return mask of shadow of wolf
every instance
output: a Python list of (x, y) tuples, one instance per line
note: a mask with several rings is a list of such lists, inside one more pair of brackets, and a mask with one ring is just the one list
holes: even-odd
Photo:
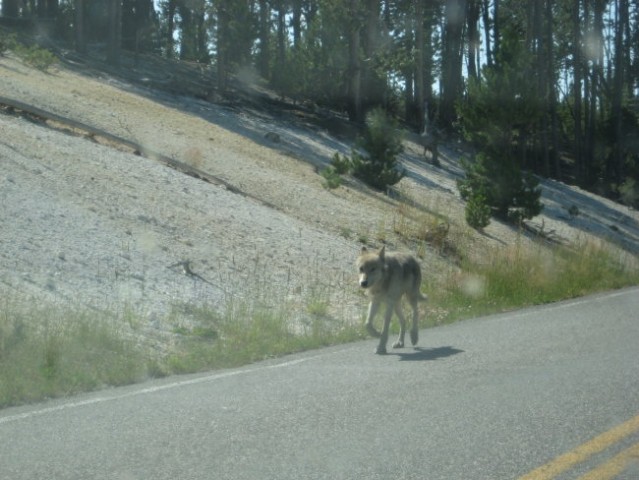
[(444, 347), (426, 348), (415, 347), (413, 351), (392, 353), (399, 357), (399, 361), (432, 361), (456, 355), (465, 351), (449, 346)]
[[(400, 332), (397, 341), (393, 344), (393, 348), (403, 348), (406, 329), (406, 321), (401, 306), (401, 299), (405, 295), (412, 308), (412, 321), (410, 335), (412, 344), (416, 345), (418, 341), (418, 302), (428, 300), (420, 291), (422, 275), (420, 265), (412, 255), (396, 252), (386, 254), (384, 246), (377, 252), (370, 252), (364, 246), (356, 262), (359, 274), (359, 285), (366, 290), (370, 298), (367, 319), (365, 325), (369, 334), (380, 339), (379, 343), (376, 349), (376, 354), (387, 354), (386, 346), (388, 338), (390, 322), (394, 311), (400, 321)], [(375, 329), (372, 322), (382, 304), (386, 305), (383, 327), (381, 333)]]

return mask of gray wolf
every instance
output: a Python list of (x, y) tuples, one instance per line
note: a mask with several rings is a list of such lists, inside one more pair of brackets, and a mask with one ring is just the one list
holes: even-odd
[[(400, 321), (400, 332), (397, 341), (393, 344), (393, 348), (403, 348), (406, 329), (406, 321), (401, 306), (401, 299), (405, 294), (413, 310), (410, 334), (412, 344), (416, 345), (418, 341), (418, 302), (428, 300), (420, 291), (422, 275), (419, 264), (413, 256), (403, 253), (385, 253), (385, 246), (377, 252), (370, 252), (363, 246), (356, 263), (359, 274), (359, 285), (366, 290), (370, 298), (367, 319), (365, 325), (369, 334), (380, 339), (376, 354), (385, 354), (388, 337), (390, 322), (394, 311)], [(372, 323), (376, 314), (383, 302), (386, 306), (383, 328), (381, 334), (376, 330)]]

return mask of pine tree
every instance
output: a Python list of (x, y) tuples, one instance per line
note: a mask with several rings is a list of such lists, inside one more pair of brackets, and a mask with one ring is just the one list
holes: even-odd
[(469, 79), (468, 98), (458, 109), (465, 135), (479, 151), (474, 162), (465, 164), (466, 178), (458, 182), (460, 193), (465, 200), (472, 200), (475, 208), (479, 199), (483, 199), (497, 217), (517, 222), (537, 216), (541, 211), (539, 181), (531, 174), (522, 171), (522, 154), (525, 150), (529, 131), (543, 113), (540, 104), (534, 93), (534, 85), (529, 81), (532, 64), (531, 57), (521, 44), (515, 31), (509, 34), (505, 32), (494, 66), (483, 68), (481, 79)]

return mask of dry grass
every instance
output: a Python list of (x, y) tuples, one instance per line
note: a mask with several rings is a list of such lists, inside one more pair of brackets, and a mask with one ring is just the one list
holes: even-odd
[(110, 385), (121, 385), (145, 379), (150, 368), (149, 360), (131, 339), (123, 333), (123, 320), (93, 310), (29, 303), (4, 296), (0, 305), (0, 407), (49, 398), (69, 395)]
[[(341, 314), (332, 314), (332, 302), (344, 301), (344, 279), (323, 283), (318, 270), (307, 284), (315, 286), (305, 292), (273, 291), (266, 275), (258, 278), (249, 296), (230, 295), (222, 309), (206, 305), (183, 305), (173, 311), (167, 321), (173, 323), (176, 340), (174, 346), (159, 357), (132, 337), (131, 332), (145, 322), (131, 311), (100, 313), (83, 307), (34, 305), (4, 296), (0, 308), (0, 407), (138, 381), (152, 376), (236, 366), (275, 356), (364, 338), (361, 327), (350, 322)], [(435, 325), (456, 320), (584, 295), (594, 292), (639, 284), (639, 266), (636, 259), (629, 259), (601, 243), (589, 242), (572, 248), (565, 247), (524, 249), (519, 243), (510, 247), (492, 250), (479, 261), (462, 259), (460, 268), (453, 270), (440, 281), (425, 285), (429, 297), (427, 325)], [(187, 323), (181, 319), (186, 315), (190, 318)], [(300, 306), (305, 314), (299, 317)]]
[(639, 267), (636, 260), (614, 250), (604, 243), (590, 241), (570, 248), (559, 246), (550, 249), (540, 245), (535, 248), (522, 248), (521, 243), (509, 247), (492, 249), (484, 254), (481, 261), (464, 259), (460, 270), (452, 271), (440, 284), (431, 286), (432, 324), (446, 323), (451, 321), (533, 305), (548, 303), (627, 286), (639, 284)]

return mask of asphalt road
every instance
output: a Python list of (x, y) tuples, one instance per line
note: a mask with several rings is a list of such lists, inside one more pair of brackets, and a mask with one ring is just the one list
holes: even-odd
[[(395, 351), (386, 356), (374, 356), (375, 340), (315, 351), (240, 368), (201, 375), (177, 377), (50, 402), (0, 411), (0, 479), (9, 479), (419, 479), (515, 479), (639, 415), (639, 289), (628, 289), (597, 296), (420, 331), (420, 348)], [(626, 436), (572, 467), (558, 479), (575, 478), (639, 441), (638, 429), (632, 426)], [(636, 478), (638, 465), (629, 463), (618, 478)]]

